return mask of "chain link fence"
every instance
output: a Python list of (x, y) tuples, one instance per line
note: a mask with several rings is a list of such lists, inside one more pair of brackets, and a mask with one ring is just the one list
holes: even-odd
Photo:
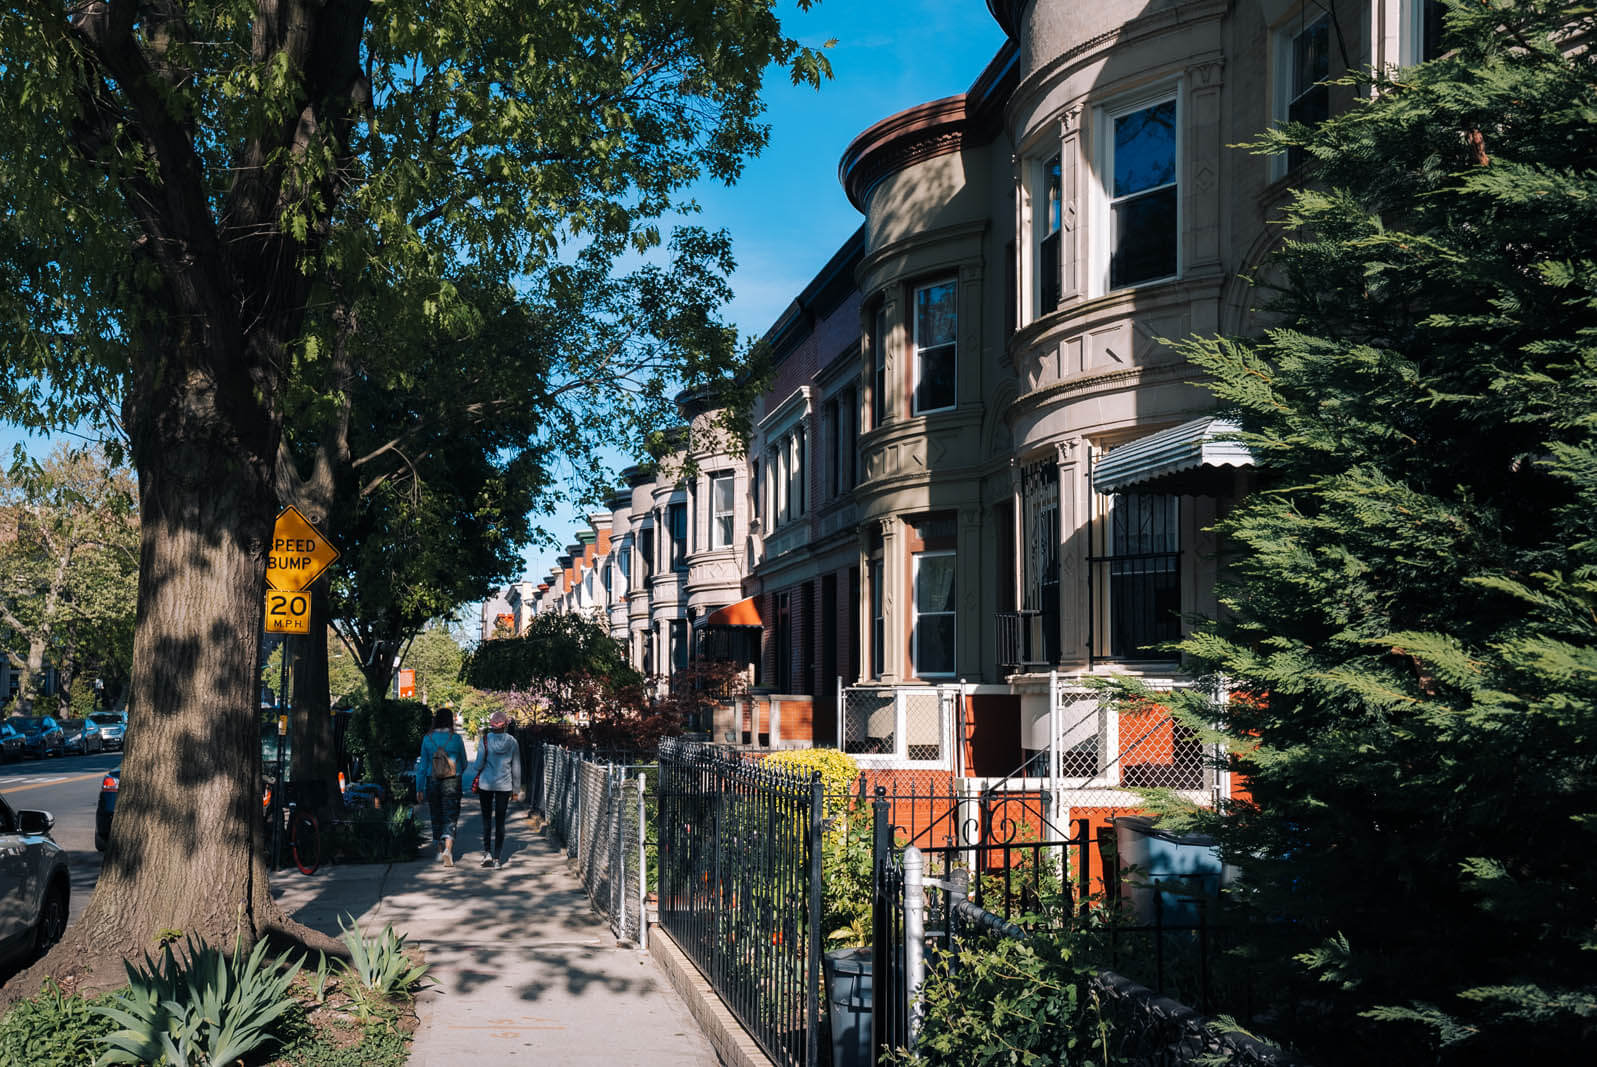
[(545, 742), (531, 761), (535, 775), (529, 779), (534, 811), (545, 816), (549, 838), (564, 848), (597, 911), (606, 917), (618, 939), (644, 945), (646, 938), (646, 879), (644, 799), (647, 788), (646, 768), (598, 761)]
[(867, 686), (840, 687), (839, 724), (843, 750), (865, 762), (895, 763), (952, 768), (955, 712), (961, 691), (957, 686)]

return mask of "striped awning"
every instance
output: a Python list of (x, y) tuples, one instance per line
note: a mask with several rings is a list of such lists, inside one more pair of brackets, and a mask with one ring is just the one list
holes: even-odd
[(1138, 490), (1195, 493), (1208, 492), (1213, 479), (1193, 478), (1191, 474), (1213, 474), (1217, 468), (1253, 468), (1256, 464), (1253, 456), (1243, 443), (1233, 438), (1240, 428), (1235, 422), (1208, 415), (1126, 443), (1108, 451), (1093, 467), (1092, 480), (1094, 489), (1102, 494)]

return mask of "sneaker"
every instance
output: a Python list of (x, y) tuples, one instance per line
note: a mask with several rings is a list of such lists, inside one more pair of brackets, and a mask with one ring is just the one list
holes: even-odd
[(496, 862), (491, 855), (484, 853), (480, 865), (483, 868), (493, 868), (496, 866)]
[(447, 867), (452, 867), (455, 865), (453, 856), (451, 851), (446, 850), (443, 854), (443, 864)]
[(506, 862), (502, 859), (494, 860), (493, 866), (497, 869), (501, 869), (506, 866)]

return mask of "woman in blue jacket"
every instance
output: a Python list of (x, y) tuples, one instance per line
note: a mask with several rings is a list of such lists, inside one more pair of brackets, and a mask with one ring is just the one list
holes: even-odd
[(446, 866), (454, 866), (453, 845), (461, 804), (461, 776), (467, 760), (464, 742), (454, 730), (454, 711), (446, 705), (435, 713), (432, 730), (423, 738), (416, 772), (418, 792), (426, 796), (429, 806), (433, 844)]

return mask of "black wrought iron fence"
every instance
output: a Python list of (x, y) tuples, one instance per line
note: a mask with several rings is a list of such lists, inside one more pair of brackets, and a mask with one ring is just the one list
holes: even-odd
[(805, 776), (752, 763), (713, 746), (671, 739), (660, 744), (657, 792), (658, 892), (660, 925), (695, 964), (769, 1057), (785, 1067), (820, 1063), (821, 848), (823, 797), (820, 775)]

